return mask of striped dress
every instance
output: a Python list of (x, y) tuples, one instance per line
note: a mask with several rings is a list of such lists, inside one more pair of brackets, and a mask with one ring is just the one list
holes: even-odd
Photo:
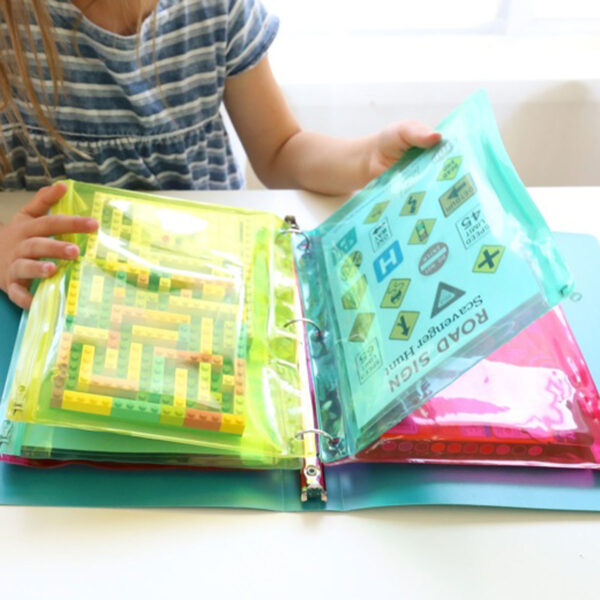
[[(278, 20), (266, 12), (259, 0), (159, 0), (156, 13), (144, 22), (139, 36), (123, 36), (106, 31), (85, 18), (69, 0), (47, 0), (65, 75), (65, 91), (53, 116), (57, 129), (79, 153), (61, 150), (50, 136), (28, 115), (26, 105), (22, 108), (28, 128), (39, 152), (46, 159), (51, 178), (46, 175), (40, 160), (32, 150), (25, 147), (17, 134), (0, 115), (12, 169), (0, 184), (3, 189), (37, 189), (53, 180), (67, 178), (131, 189), (153, 190), (168, 189), (235, 189), (243, 186), (243, 177), (234, 158), (220, 112), (226, 78), (241, 73), (255, 65), (265, 54), (277, 31)], [(41, 90), (39, 78), (33, 82)]]

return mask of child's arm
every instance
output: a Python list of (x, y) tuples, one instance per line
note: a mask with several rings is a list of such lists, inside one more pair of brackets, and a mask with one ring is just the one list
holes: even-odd
[(237, 76), (227, 79), (225, 87), (225, 102), (228, 112), (257, 175), (266, 186), (276, 188), (302, 188), (326, 194), (344, 194), (360, 188), (394, 164), (409, 147), (416, 146), (427, 148), (440, 142), (441, 136), (430, 128), (417, 121), (399, 122), (376, 134), (356, 139), (343, 139), (302, 131), (287, 105), (282, 93), (272, 74), (266, 56), (253, 68)]
[(32, 297), (28, 290), (30, 282), (36, 278), (48, 278), (56, 272), (56, 264), (49, 262), (41, 262), (39, 258), (50, 258), (71, 260), (78, 256), (79, 250), (76, 245), (50, 239), (46, 236), (51, 236), (69, 233), (90, 233), (96, 230), (98, 226), (97, 220), (77, 216), (57, 215), (47, 215), (48, 210), (65, 194), (67, 188), (62, 184), (41, 189), (25, 207), (10, 221), (4, 225), (0, 224), (0, 289), (4, 291), (15, 304), (25, 309), (30, 308)]

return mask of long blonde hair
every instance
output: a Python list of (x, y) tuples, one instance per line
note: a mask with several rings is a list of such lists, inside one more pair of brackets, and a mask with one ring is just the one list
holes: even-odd
[[(37, 120), (37, 125), (51, 135), (59, 148), (90, 158), (71, 146), (60, 133), (52, 117), (52, 109), (58, 105), (60, 93), (64, 91), (64, 81), (59, 52), (53, 33), (53, 23), (44, 0), (0, 0), (0, 110), (9, 129), (17, 135), (24, 147), (34, 151), (49, 178), (50, 174), (45, 158), (40, 154), (29, 132), (20, 106), (27, 106), (27, 113)], [(0, 126), (0, 182), (11, 169), (4, 127)], [(38, 52), (32, 26), (37, 27), (42, 42), (43, 52)], [(52, 86), (47, 85), (43, 70), (47, 66)], [(143, 16), (141, 8), (136, 27), (139, 31)], [(40, 88), (38, 92), (33, 83), (34, 78), (40, 80)], [(90, 7), (97, 0), (90, 0), (85, 9)], [(156, 39), (154, 39), (153, 52), (156, 58)], [(157, 71), (155, 75), (160, 89), (160, 79)], [(33, 60), (28, 59), (28, 54), (32, 54)], [(138, 37), (138, 60), (139, 56), (139, 41)], [(74, 39), (74, 44), (77, 50), (77, 43)], [(155, 17), (155, 32), (156, 28), (156, 10)]]
[[(56, 107), (63, 80), (63, 74), (58, 49), (52, 33), (52, 22), (46, 6), (46, 0), (0, 0), (0, 110), (25, 147), (31, 148), (41, 160), (42, 164), (46, 164), (32, 140), (27, 128), (19, 103), (25, 104), (37, 120), (38, 124), (53, 136), (57, 143), (64, 148), (67, 144), (57, 129), (50, 115), (52, 106)], [(11, 166), (7, 151), (4, 129), (2, 127), (0, 135), (0, 178), (10, 170)], [(32, 30), (32, 23), (39, 28), (43, 49), (43, 56), (37, 49)], [(52, 83), (50, 93), (46, 86), (43, 69), (46, 64)], [(35, 76), (41, 83), (41, 90), (37, 92), (32, 80)], [(33, 55), (33, 64), (28, 58), (28, 52)]]

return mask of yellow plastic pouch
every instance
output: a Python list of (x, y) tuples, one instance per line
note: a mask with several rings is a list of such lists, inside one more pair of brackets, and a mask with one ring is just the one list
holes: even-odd
[(196, 445), (201, 453), (228, 455), (229, 466), (297, 465), (303, 449), (295, 435), (303, 426), (303, 391), (299, 342), (295, 329), (284, 326), (296, 313), (298, 298), (289, 236), (279, 234), (284, 222), (272, 214), (164, 198), (68, 181), (68, 191), (52, 212), (93, 216), (100, 223), (98, 234), (63, 236), (80, 247), (79, 260), (59, 263), (56, 275), (40, 283), (24, 327), (8, 405), (8, 417), (13, 420), (115, 432)]

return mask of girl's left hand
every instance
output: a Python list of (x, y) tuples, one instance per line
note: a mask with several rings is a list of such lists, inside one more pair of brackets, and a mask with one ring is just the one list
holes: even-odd
[(372, 138), (372, 145), (369, 151), (368, 163), (368, 176), (369, 180), (380, 175), (398, 161), (407, 150), (412, 147), (429, 148), (437, 144), (441, 139), (441, 134), (419, 121), (414, 120), (397, 122), (387, 127)]

